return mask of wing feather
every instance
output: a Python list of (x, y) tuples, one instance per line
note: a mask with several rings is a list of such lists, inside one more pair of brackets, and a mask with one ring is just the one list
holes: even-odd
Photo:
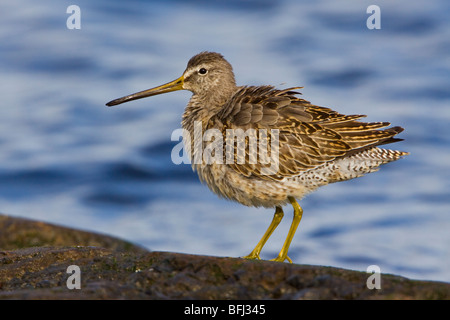
[(246, 176), (257, 176), (261, 178), (279, 180), (285, 177), (294, 176), (340, 157), (344, 157), (363, 149), (387, 143), (398, 141), (394, 136), (404, 129), (397, 127), (383, 129), (391, 124), (387, 122), (363, 122), (359, 121), (365, 115), (347, 115), (341, 114), (329, 108), (317, 106), (297, 96), (299, 87), (282, 90), (278, 90), (271, 86), (261, 86), (257, 87), (241, 87), (214, 118), (212, 123), (220, 122), (224, 133), (227, 129), (266, 129), (266, 136), (258, 136), (258, 147), (262, 142), (267, 148), (267, 153), (273, 156), (276, 149), (272, 149), (271, 141), (276, 139), (271, 130), (276, 130), (278, 137), (278, 172), (269, 176), (262, 175), (262, 168), (269, 165), (260, 162), (250, 163), (249, 159), (256, 159), (248, 154), (249, 149), (246, 145), (246, 162), (241, 164), (235, 162), (227, 164), (236, 171)]

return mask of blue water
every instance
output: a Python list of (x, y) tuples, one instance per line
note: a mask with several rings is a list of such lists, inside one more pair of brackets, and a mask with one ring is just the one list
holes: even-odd
[[(95, 1), (17, 0), (0, 3), (0, 98), (0, 212), (12, 215), (32, 218), (121, 237), (151, 249), (221, 256), (241, 256), (249, 253), (272, 219), (273, 210), (249, 208), (218, 198), (199, 182), (189, 165), (174, 165), (169, 155), (176, 142), (170, 140), (171, 132), (180, 127), (181, 115), (190, 96), (190, 92), (178, 92), (108, 108), (104, 104), (109, 100), (167, 82), (180, 76), (191, 56), (203, 50), (219, 51), (233, 64), (238, 84), (271, 84), (282, 87), (303, 85), (303, 96), (316, 104), (330, 107), (347, 114), (368, 114), (368, 121), (389, 121), (406, 129), (400, 136), (406, 140), (391, 147), (412, 153), (406, 158), (385, 166), (377, 173), (358, 179), (324, 187), (302, 201), (304, 216), (291, 247), (290, 256), (296, 263), (329, 265), (365, 271), (370, 264), (377, 264), (382, 272), (398, 274), (411, 278), (450, 281), (450, 38), (449, 1), (412, 2), (405, 0), (375, 2), (381, 9), (381, 30), (368, 30), (366, 25), (368, 1), (193, 1)], [(291, 208), (286, 207), (285, 219), (263, 250), (262, 258), (273, 258), (279, 251), (289, 228)], [(81, 30), (70, 30), (66, 28), (67, 6), (77, 4), (81, 10)]]

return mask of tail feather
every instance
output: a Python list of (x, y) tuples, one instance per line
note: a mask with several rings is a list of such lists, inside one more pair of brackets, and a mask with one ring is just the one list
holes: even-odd
[(337, 160), (336, 163), (339, 167), (339, 179), (333, 182), (352, 179), (363, 176), (365, 174), (377, 171), (381, 165), (400, 159), (401, 157), (409, 154), (408, 152), (372, 147), (374, 148), (367, 149), (343, 158)]

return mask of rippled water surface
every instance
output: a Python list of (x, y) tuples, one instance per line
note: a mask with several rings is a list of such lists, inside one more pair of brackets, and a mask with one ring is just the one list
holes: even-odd
[[(1, 71), (0, 146), (0, 212), (109, 234), (130, 240), (151, 249), (224, 256), (243, 256), (252, 249), (272, 219), (273, 210), (244, 207), (218, 198), (200, 183), (188, 165), (174, 165), (169, 155), (175, 143), (170, 138), (172, 131), (180, 127), (181, 114), (191, 94), (185, 91), (150, 98), (111, 108), (104, 105), (109, 100), (167, 82), (180, 76), (191, 56), (203, 50), (219, 51), (233, 64), (238, 84), (272, 84), (280, 87), (301, 86), (304, 97), (315, 104), (331, 107), (346, 114), (368, 114), (368, 121), (389, 121), (406, 129), (400, 136), (406, 140), (391, 147), (412, 153), (407, 158), (385, 166), (377, 173), (358, 179), (324, 187), (301, 201), (304, 216), (291, 247), (290, 256), (297, 263), (330, 265), (365, 271), (370, 264), (378, 264), (383, 272), (399, 274), (411, 278), (450, 281), (450, 57), (450, 39), (449, 2), (444, 0), (423, 2), (397, 1), (378, 1), (381, 11), (381, 30), (368, 30), (366, 25), (368, 1), (176, 1), (75, 1), (81, 9), (81, 30), (68, 30), (66, 26), (68, 1), (32, 1), (17, 0), (0, 3), (0, 67)], [(278, 253), (289, 227), (291, 208), (286, 207), (285, 219), (265, 247), (262, 256), (271, 259)]]

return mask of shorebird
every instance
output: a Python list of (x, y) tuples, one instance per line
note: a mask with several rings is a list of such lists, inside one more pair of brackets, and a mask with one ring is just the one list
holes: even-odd
[[(275, 208), (273, 219), (266, 232), (251, 253), (243, 258), (260, 259), (260, 253), (263, 247), (284, 216), (282, 207), (290, 202), (294, 210), (292, 223), (285, 241), (277, 257), (273, 261), (292, 261), (288, 256), (289, 247), (302, 217), (303, 211), (297, 201), (317, 188), (332, 183), (352, 179), (378, 170), (380, 165), (397, 160), (409, 153), (379, 148), (378, 146), (403, 140), (393, 137), (404, 130), (398, 126), (387, 128), (390, 122), (362, 122), (363, 115), (344, 115), (326, 107), (317, 106), (299, 97), (301, 87), (294, 87), (281, 90), (269, 85), (263, 86), (237, 86), (232, 67), (221, 54), (213, 52), (201, 52), (190, 59), (181, 77), (163, 85), (129, 95), (110, 101), (105, 105), (112, 106), (134, 100), (178, 90), (190, 90), (193, 94), (182, 116), (182, 126), (190, 136), (194, 136), (195, 124), (200, 122), (202, 130), (216, 129), (224, 135), (222, 141), (226, 140), (225, 134), (232, 130), (276, 130), (277, 135), (256, 135), (258, 144), (269, 146), (270, 159), (277, 161), (276, 170), (264, 171), (268, 164), (259, 159), (251, 161), (254, 157), (247, 149), (251, 136), (245, 136), (245, 161), (217, 162), (194, 161), (198, 147), (203, 148), (204, 141), (196, 142), (189, 138), (187, 148), (193, 168), (212, 191), (220, 196), (248, 206)], [(229, 155), (229, 151), (224, 144), (218, 152)], [(271, 144), (276, 137), (278, 145), (276, 150)], [(241, 151), (235, 149), (234, 155)]]

